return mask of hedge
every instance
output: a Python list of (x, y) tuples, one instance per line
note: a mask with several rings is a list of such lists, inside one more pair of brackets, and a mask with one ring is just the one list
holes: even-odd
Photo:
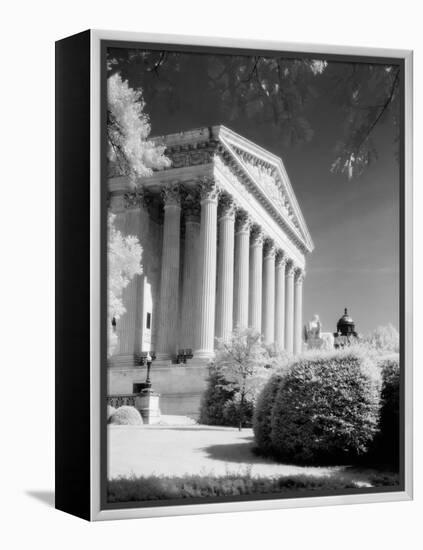
[(143, 420), (139, 412), (135, 407), (127, 406), (121, 406), (111, 415), (108, 421), (109, 424), (120, 425), (139, 425), (143, 424)]
[[(131, 502), (167, 499), (189, 499), (203, 497), (210, 497), (237, 496), (259, 494), (272, 494), (289, 495), (302, 494), (314, 491), (318, 494), (331, 494), (335, 491), (342, 493), (360, 488), (360, 484), (347, 476), (339, 475), (318, 477), (303, 475), (293, 475), (277, 477), (270, 477), (229, 474), (221, 477), (210, 475), (189, 475), (177, 477), (169, 476), (162, 476), (120, 477), (108, 481), (107, 494), (107, 502)], [(373, 477), (371, 481), (372, 486), (398, 486), (398, 480), (396, 476), (386, 474)]]
[(333, 352), (322, 352), (305, 355), (294, 362), (280, 381), (271, 412), (270, 435), (272, 452), (281, 460), (298, 463), (315, 464), (340, 463), (353, 461), (367, 452), (378, 429), (378, 419), (380, 394), (380, 379), (379, 370), (362, 353), (352, 350), (340, 350)]
[(379, 432), (376, 437), (373, 452), (373, 459), (381, 463), (398, 468), (399, 462), (400, 440), (399, 404), (400, 400), (400, 373), (399, 360), (398, 356), (394, 356), (385, 359), (379, 363), (382, 377), (381, 404), (379, 426)]
[(115, 413), (117, 409), (114, 407), (110, 405), (107, 405), (107, 420), (109, 420), (111, 416)]
[(256, 443), (261, 452), (268, 455), (272, 450), (271, 433), (271, 418), (273, 405), (282, 379), (282, 374), (277, 373), (272, 376), (263, 389), (257, 400), (253, 416), (253, 429)]

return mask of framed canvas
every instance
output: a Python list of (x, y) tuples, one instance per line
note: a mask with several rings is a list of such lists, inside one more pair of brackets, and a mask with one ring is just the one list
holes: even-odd
[(56, 42), (56, 507), (88, 520), (99, 520), (412, 499), (412, 51), (403, 51), (89, 30)]

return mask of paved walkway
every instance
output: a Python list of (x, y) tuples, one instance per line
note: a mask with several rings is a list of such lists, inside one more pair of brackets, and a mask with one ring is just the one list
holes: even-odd
[(345, 472), (345, 467), (304, 467), (277, 463), (270, 459), (259, 457), (252, 452), (254, 441), (252, 429), (239, 430), (234, 428), (216, 427), (199, 425), (183, 426), (112, 426), (108, 425), (109, 458), (109, 478), (133, 475), (166, 475), (181, 476), (185, 474), (196, 474), (224, 476), (229, 473), (242, 474), (249, 473), (254, 476), (283, 476), (301, 474), (316, 476), (339, 474), (351, 477), (365, 485), (367, 484), (367, 475), (362, 472), (357, 473)]

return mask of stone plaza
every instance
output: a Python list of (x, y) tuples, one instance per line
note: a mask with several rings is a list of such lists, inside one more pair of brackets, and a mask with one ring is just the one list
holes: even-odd
[[(154, 138), (166, 147), (165, 155), (171, 160), (171, 167), (156, 171), (139, 181), (135, 191), (126, 176), (109, 177), (109, 210), (115, 214), (116, 226), (123, 234), (136, 236), (141, 244), (143, 273), (134, 277), (124, 291), (123, 298), (126, 312), (116, 324), (118, 343), (108, 367), (108, 394), (122, 397), (121, 403), (129, 403), (139, 384), (145, 380), (145, 368), (139, 365), (144, 352), (154, 352), (152, 375), (155, 389), (161, 393), (161, 406), (167, 414), (196, 414), (207, 376), (207, 363), (213, 356), (217, 338), (226, 339), (234, 330), (250, 327), (261, 333), (265, 342), (297, 355), (302, 349), (303, 325), (302, 315), (303, 287), (307, 254), (313, 251), (313, 243), (281, 159), (223, 126), (215, 126)], [(182, 355), (185, 362), (176, 364)]]

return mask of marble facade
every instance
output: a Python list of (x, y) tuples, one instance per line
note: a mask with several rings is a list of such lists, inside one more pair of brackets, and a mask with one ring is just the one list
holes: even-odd
[(172, 165), (138, 181), (138, 190), (134, 191), (125, 177), (109, 178), (109, 208), (116, 216), (116, 226), (125, 234), (137, 235), (143, 248), (143, 274), (135, 277), (124, 291), (123, 299), (127, 312), (117, 323), (119, 343), (109, 364), (113, 367), (136, 365), (137, 355), (143, 351), (155, 350), (158, 366), (174, 360), (179, 349), (192, 349), (194, 357), (190, 362), (197, 365), (213, 356), (216, 338), (226, 338), (235, 328), (252, 327), (261, 332), (266, 343), (274, 343), (294, 354), (301, 352), (303, 327), (302, 316), (303, 286), (307, 254), (313, 251), (312, 241), (281, 159), (223, 126), (216, 126), (155, 138), (166, 146), (166, 155), (171, 159)]

